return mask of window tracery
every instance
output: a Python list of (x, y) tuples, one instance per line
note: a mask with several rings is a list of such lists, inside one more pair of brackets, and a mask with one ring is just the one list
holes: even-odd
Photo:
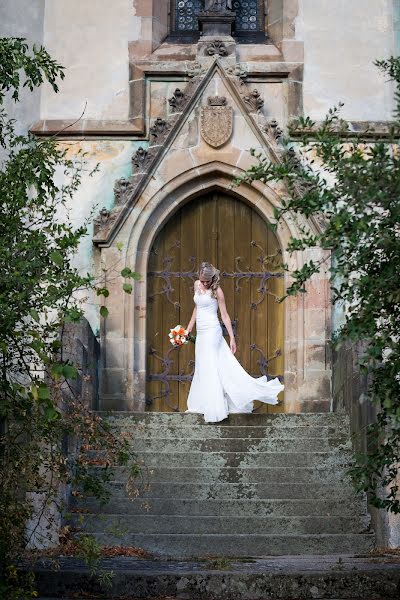
[[(265, 21), (264, 12), (264, 0), (232, 0), (232, 9), (236, 14), (234, 33), (238, 37), (246, 37), (253, 38), (264, 34)], [(173, 36), (194, 37), (199, 34), (198, 15), (203, 8), (203, 0), (171, 0), (171, 32)]]

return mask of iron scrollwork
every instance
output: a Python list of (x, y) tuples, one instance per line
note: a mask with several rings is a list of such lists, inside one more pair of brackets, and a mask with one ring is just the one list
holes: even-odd
[[(283, 273), (277, 270), (281, 267), (281, 251), (270, 255), (266, 254), (263, 248), (254, 240), (251, 240), (251, 246), (259, 248), (262, 253), (257, 257), (257, 261), (261, 264), (262, 271), (251, 271), (249, 268), (245, 271), (241, 269), (239, 265), (242, 257), (235, 257), (236, 271), (230, 272), (222, 271), (222, 277), (233, 278), (235, 281), (235, 291), (240, 291), (240, 283), (242, 280), (261, 279), (260, 284), (257, 290), (260, 294), (260, 299), (256, 302), (251, 302), (250, 308), (254, 310), (262, 303), (267, 294), (275, 298), (275, 301), (279, 301), (279, 296), (268, 289), (268, 283), (270, 279), (283, 278)], [(269, 264), (271, 270), (265, 270)]]
[(179, 412), (179, 407), (172, 405), (169, 401), (172, 394), (170, 386), (171, 381), (185, 382), (192, 381), (195, 362), (192, 360), (189, 361), (188, 366), (191, 370), (188, 374), (182, 371), (178, 374), (174, 374), (170, 372), (174, 362), (170, 356), (172, 352), (178, 352), (178, 347), (170, 347), (165, 356), (160, 356), (157, 352), (155, 348), (151, 347), (149, 353), (160, 362), (163, 369), (162, 373), (153, 373), (148, 375), (148, 381), (160, 381), (162, 384), (162, 388), (160, 394), (151, 398), (146, 398), (146, 404), (151, 405), (156, 400), (160, 398), (164, 399), (168, 406), (175, 412)]

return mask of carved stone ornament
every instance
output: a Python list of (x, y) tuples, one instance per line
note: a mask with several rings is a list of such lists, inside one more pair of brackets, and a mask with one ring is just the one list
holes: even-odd
[(188, 77), (193, 78), (197, 77), (203, 74), (207, 71), (207, 67), (196, 61), (194, 62), (189, 64), (187, 69), (186, 74)]
[(283, 132), (281, 128), (279, 126), (276, 120), (275, 119), (268, 122), (264, 125), (263, 129), (268, 135), (271, 139), (277, 142), (278, 141), (282, 138)]
[(246, 104), (250, 109), (252, 112), (257, 111), (258, 111), (263, 107), (264, 103), (264, 101), (261, 97), (257, 89), (255, 89), (249, 94), (244, 96), (243, 99)]
[(180, 108), (183, 106), (186, 101), (187, 98), (184, 92), (183, 92), (178, 88), (177, 88), (174, 93), (173, 95), (168, 101), (171, 107), (175, 109)]
[(98, 216), (94, 219), (93, 224), (93, 230), (95, 238), (102, 230), (107, 229), (113, 224), (118, 214), (109, 210), (105, 207), (103, 207), (100, 212)]
[(205, 53), (211, 56), (217, 55), (223, 57), (227, 56), (228, 55), (228, 51), (223, 41), (219, 40), (214, 40), (211, 42), (206, 46)]
[(154, 122), (152, 126), (150, 128), (150, 136), (155, 140), (156, 140), (170, 129), (169, 124), (163, 119), (159, 117), (157, 117)]
[(151, 154), (148, 151), (148, 150), (142, 147), (139, 147), (136, 153), (133, 155), (132, 160), (132, 165), (137, 169), (143, 169), (152, 158)]
[(248, 74), (246, 68), (242, 64), (238, 63), (234, 65), (228, 66), (225, 70), (225, 71), (227, 75), (232, 77), (236, 77), (242, 80), (246, 78)]
[(200, 126), (201, 134), (206, 143), (215, 148), (219, 147), (226, 143), (231, 138), (233, 127), (233, 111), (232, 107), (227, 106), (227, 102), (225, 97), (216, 96), (208, 98), (208, 106), (201, 107), (201, 124)]
[(124, 177), (122, 177), (115, 182), (114, 189), (115, 204), (117, 205), (121, 205), (123, 203), (123, 199), (128, 189), (130, 183), (128, 179)]

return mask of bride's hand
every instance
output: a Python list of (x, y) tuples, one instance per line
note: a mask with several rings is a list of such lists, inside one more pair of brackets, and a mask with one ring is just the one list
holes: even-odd
[(232, 338), (230, 340), (230, 348), (233, 354), (235, 354), (237, 349), (235, 340), (236, 339)]

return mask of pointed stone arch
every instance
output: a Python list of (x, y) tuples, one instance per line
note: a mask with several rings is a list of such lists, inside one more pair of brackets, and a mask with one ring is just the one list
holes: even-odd
[[(145, 404), (146, 369), (146, 315), (147, 263), (151, 246), (157, 234), (163, 226), (179, 208), (196, 197), (214, 189), (218, 189), (236, 197), (253, 207), (266, 221), (273, 219), (273, 208), (279, 204), (279, 192), (259, 182), (232, 187), (232, 179), (245, 171), (236, 166), (216, 161), (212, 161), (189, 169), (171, 179), (164, 187), (150, 186), (141, 197), (135, 210), (131, 211), (109, 247), (101, 248), (102, 265), (111, 265), (121, 253), (118, 247), (122, 243), (125, 264), (142, 275), (141, 281), (134, 284), (132, 296), (121, 292), (121, 281), (118, 277), (109, 283), (110, 297), (106, 299), (109, 315), (105, 322), (102, 333), (103, 361), (101, 379), (101, 405), (103, 409), (144, 410)], [(326, 357), (326, 346), (330, 330), (330, 317), (327, 280), (323, 273), (310, 286), (310, 297), (302, 295), (285, 300), (285, 365), (284, 374), (286, 387), (285, 404), (287, 412), (318, 411), (330, 410), (330, 369)], [(292, 257), (285, 255), (285, 248), (290, 236), (298, 231), (298, 224), (288, 218), (279, 225), (277, 234), (285, 259), (292, 269), (299, 268), (306, 257), (301, 256)]]

